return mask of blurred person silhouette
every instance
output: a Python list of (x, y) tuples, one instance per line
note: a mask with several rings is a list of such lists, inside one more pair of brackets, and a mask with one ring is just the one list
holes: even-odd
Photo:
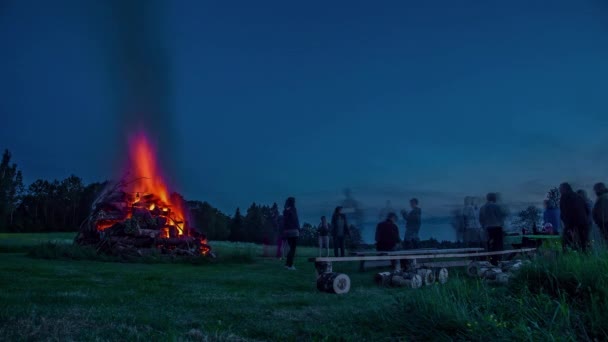
[(413, 249), (418, 248), (419, 242), (419, 233), (421, 226), (421, 210), (419, 207), (419, 200), (413, 197), (410, 201), (410, 205), (411, 209), (408, 213), (405, 209), (400, 212), (406, 223), (405, 235), (404, 238), (403, 245), (405, 249)]
[(589, 240), (588, 228), (589, 220), (589, 209), (586, 202), (581, 196), (574, 192), (570, 184), (565, 182), (560, 185), (559, 189), (561, 197), (560, 204), (561, 218), (564, 224), (563, 239), (562, 241), (564, 250), (570, 248), (574, 250), (579, 250), (583, 252), (587, 251)]
[(335, 257), (339, 256), (338, 252), (340, 251), (340, 256), (345, 257), (345, 237), (350, 235), (348, 224), (346, 217), (342, 212), (342, 206), (336, 207), (332, 216), (331, 227), (332, 236), (334, 249), (334, 253)]
[(608, 244), (608, 189), (605, 184), (600, 182), (594, 185), (594, 191), (597, 197), (592, 213), (595, 224), (597, 225), (605, 244)]
[(329, 238), (330, 226), (327, 221), (325, 216), (321, 216), (321, 221), (317, 229), (318, 234), (319, 248), (319, 256), (322, 256), (322, 252), (325, 247), (326, 250), (326, 256), (329, 256)]
[[(488, 193), (486, 197), (487, 203), (480, 208), (479, 219), (482, 226), (486, 231), (488, 251), (500, 251), (504, 248), (503, 243), (505, 220), (507, 216), (507, 213), (503, 206), (502, 206), (497, 203), (498, 197), (496, 193)], [(498, 265), (499, 257), (497, 256), (490, 256), (490, 262), (494, 265)]]
[(289, 270), (297, 270), (294, 266), (294, 260), (297, 244), (298, 238), (300, 234), (300, 225), (297, 210), (295, 206), (295, 197), (289, 197), (285, 203), (285, 207), (283, 212), (283, 216), (284, 232), (289, 248), (285, 267)]

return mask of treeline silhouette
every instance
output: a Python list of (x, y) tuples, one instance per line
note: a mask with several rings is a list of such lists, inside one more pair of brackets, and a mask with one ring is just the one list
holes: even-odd
[[(11, 162), (11, 153), (5, 149), (0, 166), (0, 232), (62, 232), (77, 231), (90, 212), (93, 202), (108, 182), (96, 182), (85, 185), (82, 178), (72, 175), (62, 180), (51, 181), (38, 179), (26, 187), (23, 183), (23, 176), (17, 165)], [(244, 214), (238, 207), (232, 216), (227, 215), (207, 202), (195, 200), (186, 200), (178, 194), (171, 194), (177, 196), (186, 203), (189, 210), (190, 225), (201, 232), (205, 233), (210, 240), (222, 240), (271, 244), (275, 244), (279, 233), (272, 214), (272, 206), (252, 203)], [(302, 245), (317, 245), (316, 227), (304, 222), (300, 241)], [(350, 244), (357, 244), (361, 242), (360, 231), (354, 228)]]

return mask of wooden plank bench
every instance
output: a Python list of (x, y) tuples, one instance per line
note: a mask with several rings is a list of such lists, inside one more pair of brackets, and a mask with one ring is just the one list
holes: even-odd
[[(460, 253), (464, 253), (481, 252), (485, 250), (482, 248), (467, 248), (445, 249), (438, 249), (434, 248), (432, 249), (415, 249), (409, 250), (387, 251), (365, 251), (351, 252), (351, 256), (369, 256), (402, 255), (413, 255), (436, 254)], [(385, 267), (391, 265), (390, 261), (369, 261), (361, 260), (360, 263), (360, 271), (365, 271), (367, 265), (368, 268), (375, 267)]]
[[(375, 255), (359, 256), (337, 257), (316, 257), (307, 259), (310, 262), (314, 262), (316, 272), (318, 288), (325, 285), (329, 286), (333, 284), (333, 293), (347, 293), (350, 288), (350, 279), (344, 274), (333, 273), (332, 262), (367, 261), (384, 261), (411, 260), (415, 268), (424, 265), (436, 265), (433, 267), (451, 267), (466, 266), (470, 258), (486, 256), (504, 255), (508, 256), (507, 259), (512, 259), (518, 254), (529, 254), (537, 250), (535, 248), (521, 248), (501, 251), (485, 252), (472, 252), (458, 253), (436, 251), (427, 254)], [(425, 262), (417, 265), (417, 260), (431, 260), (434, 259), (458, 259), (456, 260), (441, 260), (434, 262)], [(400, 263), (395, 263), (396, 270), (400, 270)], [(337, 280), (337, 276), (342, 278)], [(327, 283), (324, 278), (328, 278)]]

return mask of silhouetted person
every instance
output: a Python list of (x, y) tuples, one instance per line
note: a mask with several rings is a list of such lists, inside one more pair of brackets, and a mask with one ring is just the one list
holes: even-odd
[[(385, 221), (381, 222), (377, 225), (375, 234), (376, 248), (377, 251), (391, 251), (395, 250), (400, 240), (399, 234), (398, 227), (396, 223), (398, 219), (397, 215), (391, 212), (387, 214), (387, 217)], [(393, 267), (396, 265), (396, 261), (392, 260), (391, 263)]]
[(406, 227), (404, 241), (404, 248), (417, 248), (419, 240), (419, 233), (421, 225), (421, 210), (418, 206), (419, 202), (416, 198), (410, 199), (410, 205), (411, 209), (408, 213), (406, 210), (402, 210), (401, 213), (406, 223)]
[(300, 227), (299, 220), (297, 212), (295, 205), (295, 198), (290, 197), (286, 200), (283, 214), (284, 220), (284, 233), (288, 244), (290, 249), (288, 253), (285, 267), (290, 270), (295, 270), (295, 267), (293, 266), (297, 243), (300, 231)]
[(338, 252), (340, 249), (340, 256), (345, 257), (345, 247), (344, 249), (345, 236), (350, 236), (350, 233), (346, 217), (342, 212), (342, 206), (336, 207), (332, 216), (331, 229), (333, 241), (334, 249), (334, 253), (335, 257), (338, 257)]
[[(486, 195), (487, 203), (480, 208), (480, 212), (479, 219), (482, 226), (486, 231), (488, 250), (491, 251), (499, 251), (503, 250), (503, 232), (505, 221), (507, 214), (504, 208), (497, 204), (497, 195), (494, 193), (490, 193)], [(490, 261), (492, 264), (497, 265), (500, 258), (497, 256), (491, 256)]]
[(592, 213), (595, 224), (597, 225), (602, 236), (604, 240), (604, 243), (608, 243), (608, 189), (604, 183), (598, 183), (594, 185), (594, 191), (597, 197)]
[(398, 228), (396, 224), (398, 218), (396, 214), (391, 212), (387, 216), (386, 220), (382, 222), (377, 225), (375, 235), (376, 247), (377, 251), (394, 251), (400, 240)]
[(327, 221), (325, 216), (321, 216), (321, 221), (318, 227), (317, 232), (318, 230), (319, 252), (319, 256), (322, 256), (322, 250), (325, 248), (327, 252), (327, 256), (329, 256), (329, 235), (330, 227)]
[(562, 183), (559, 188), (561, 196), (560, 203), (561, 218), (564, 224), (563, 241), (564, 250), (569, 247), (576, 250), (587, 251), (589, 235), (589, 209), (583, 198), (573, 191), (572, 187), (567, 183)]
[(353, 195), (351, 190), (347, 188), (348, 189), (344, 189), (344, 194), (345, 198), (343, 201), (341, 206), (346, 209), (349, 209), (349, 214), (345, 216), (348, 218), (350, 224), (361, 229), (363, 228), (364, 220), (364, 213), (358, 201), (354, 199)]

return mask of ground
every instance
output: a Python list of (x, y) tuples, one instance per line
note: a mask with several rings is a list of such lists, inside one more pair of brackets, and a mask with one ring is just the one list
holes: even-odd
[[(285, 270), (281, 262), (273, 258), (263, 258), (261, 247), (249, 244), (212, 243), (219, 256), (217, 262), (198, 264), (150, 264), (31, 258), (24, 251), (43, 241), (70, 242), (72, 235), (5, 235), (0, 235), (0, 340), (195, 340), (204, 341), (273, 340), (277, 341), (322, 340), (419, 340), (482, 339), (492, 336), (527, 339), (577, 340), (579, 335), (576, 322), (569, 325), (577, 313), (565, 303), (545, 298), (512, 296), (504, 289), (491, 287), (454, 274), (448, 283), (415, 290), (400, 288), (379, 288), (373, 282), (373, 271), (359, 273), (357, 263), (334, 264), (334, 271), (347, 273), (351, 277), (352, 285), (350, 293), (340, 296), (317, 292), (315, 285), (314, 267), (305, 260), (317, 252), (311, 248), (300, 248), (296, 262), (297, 271)], [(535, 310), (522, 315), (518, 310)], [(603, 332), (601, 325), (596, 331)]]
[[(392, 292), (374, 288), (369, 274), (357, 274), (355, 265), (344, 265), (343, 270), (352, 275), (354, 285), (348, 298), (319, 293), (316, 289), (313, 267), (304, 258), (314, 254), (313, 249), (302, 248), (296, 261), (297, 271), (286, 271), (279, 260), (259, 257), (253, 262), (238, 263), (233, 261), (200, 265), (168, 264), (133, 264), (87, 261), (32, 259), (21, 253), (4, 253), (0, 260), (0, 300), (2, 304), (0, 337), (42, 339), (48, 338), (81, 340), (90, 338), (131, 340), (152, 338), (160, 340), (206, 336), (225, 338), (244, 336), (253, 339), (320, 339), (326, 336), (342, 336), (356, 338), (370, 338), (378, 333), (360, 328), (369, 313), (391, 303)], [(214, 243), (219, 255), (239, 249), (248, 254), (261, 255), (260, 247), (247, 244)], [(2, 245), (16, 246), (48, 240), (49, 236), (24, 235), (19, 237), (4, 235)], [(66, 236), (56, 235), (51, 238), (60, 241), (66, 240)], [(340, 319), (346, 315), (360, 316), (360, 319)]]

